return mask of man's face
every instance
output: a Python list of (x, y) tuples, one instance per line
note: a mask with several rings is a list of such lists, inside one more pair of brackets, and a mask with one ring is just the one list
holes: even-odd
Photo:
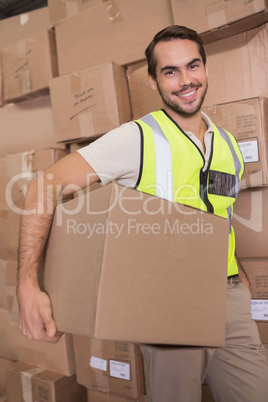
[(187, 116), (193, 115), (199, 111), (206, 95), (208, 84), (208, 76), (207, 69), (204, 65), (200, 56), (197, 43), (186, 39), (176, 39), (165, 42), (160, 42), (156, 45), (154, 50), (157, 63), (156, 68), (156, 80), (149, 76), (151, 88), (158, 90), (166, 107), (167, 112), (174, 112), (180, 115)]

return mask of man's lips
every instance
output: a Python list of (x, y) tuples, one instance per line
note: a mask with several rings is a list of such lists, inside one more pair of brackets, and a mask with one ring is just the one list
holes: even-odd
[(191, 88), (185, 92), (185, 90), (183, 91), (177, 92), (179, 91), (174, 91), (172, 94), (177, 96), (182, 99), (187, 100), (191, 99), (190, 100), (194, 98), (197, 91), (199, 87), (200, 86), (193, 88)]

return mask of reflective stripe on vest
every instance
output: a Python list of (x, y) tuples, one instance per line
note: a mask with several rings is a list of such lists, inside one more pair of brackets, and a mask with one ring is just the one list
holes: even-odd
[(239, 191), (240, 185), (239, 175), (242, 167), (238, 157), (235, 151), (232, 143), (229, 137), (225, 131), (221, 128), (217, 127), (218, 130), (221, 136), (227, 143), (229, 147), (233, 157), (235, 169), (236, 184), (235, 185), (235, 197), (237, 197)]
[(156, 193), (158, 197), (164, 198), (170, 201), (173, 201), (173, 181), (172, 162), (171, 149), (170, 144), (163, 132), (160, 126), (151, 114), (148, 114), (140, 119), (151, 127), (153, 131), (155, 147), (156, 163)]

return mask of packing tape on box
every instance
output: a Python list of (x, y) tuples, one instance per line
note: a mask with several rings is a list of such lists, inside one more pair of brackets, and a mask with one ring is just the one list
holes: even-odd
[(24, 173), (31, 173), (33, 170), (33, 159), (35, 154), (35, 150), (30, 150), (32, 151), (29, 151), (21, 153), (21, 172)]
[(227, 18), (225, 8), (225, 3), (223, 3), (223, 7), (221, 4), (214, 4), (206, 7), (206, 12), (208, 25), (211, 30), (227, 24)]
[(112, 22), (117, 22), (121, 20), (122, 18), (119, 6), (116, 0), (103, 0), (103, 3), (107, 5), (107, 8), (109, 16), (109, 20)]
[(22, 390), (23, 398), (24, 402), (32, 402), (32, 385), (31, 380), (32, 376), (44, 371), (44, 369), (43, 369), (35, 367), (21, 373), (21, 378)]
[(78, 13), (79, 11), (78, 2), (76, 1), (69, 0), (65, 0), (64, 2), (66, 7), (66, 11), (67, 17), (69, 17), (73, 15)]
[(29, 15), (28, 13), (24, 13), (20, 15), (20, 25), (21, 25), (23, 26), (29, 22)]

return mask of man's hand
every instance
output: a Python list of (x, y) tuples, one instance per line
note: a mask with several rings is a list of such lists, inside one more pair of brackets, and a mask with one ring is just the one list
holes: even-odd
[(62, 333), (58, 332), (52, 316), (52, 311), (50, 299), (48, 295), (37, 287), (33, 287), (28, 285), (19, 285), (17, 289), (17, 295), (20, 308), (20, 327), (25, 335), (32, 339), (47, 341), (55, 344), (61, 337)]

